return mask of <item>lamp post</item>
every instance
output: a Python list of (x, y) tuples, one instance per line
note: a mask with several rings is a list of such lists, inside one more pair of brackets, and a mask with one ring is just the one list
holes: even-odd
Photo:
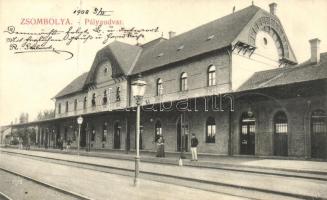
[(136, 122), (136, 149), (135, 166), (135, 170), (134, 183), (135, 187), (138, 183), (139, 167), (140, 159), (139, 152), (140, 146), (139, 148), (140, 134), (140, 106), (142, 102), (143, 97), (145, 92), (146, 86), (146, 82), (141, 79), (141, 75), (139, 73), (137, 80), (132, 82), (131, 85), (132, 94), (135, 99), (137, 107)]
[(78, 156), (80, 152), (80, 133), (81, 125), (83, 122), (83, 118), (84, 117), (80, 116), (77, 118), (77, 122), (79, 126), (78, 135), (78, 139), (77, 142), (78, 140), (77, 146), (78, 144)]

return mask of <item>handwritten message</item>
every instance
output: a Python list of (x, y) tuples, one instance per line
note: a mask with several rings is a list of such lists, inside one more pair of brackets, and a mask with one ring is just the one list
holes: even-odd
[(117, 27), (98, 25), (93, 28), (84, 28), (80, 26), (71, 26), (65, 29), (54, 28), (47, 30), (42, 30), (35, 32), (27, 32), (21, 31), (14, 26), (8, 26), (4, 32), (6, 35), (6, 42), (8, 45), (9, 50), (15, 54), (29, 53), (33, 53), (52, 52), (58, 54), (68, 54), (64, 56), (66, 60), (71, 59), (74, 55), (73, 53), (62, 47), (63, 46), (69, 46), (78, 41), (83, 44), (88, 42), (95, 41), (99, 41), (104, 45), (115, 39), (134, 39), (137, 41), (142, 38), (145, 38), (146, 35), (152, 33), (159, 33), (159, 27), (147, 28), (148, 29), (132, 27), (131, 28), (123, 27)]

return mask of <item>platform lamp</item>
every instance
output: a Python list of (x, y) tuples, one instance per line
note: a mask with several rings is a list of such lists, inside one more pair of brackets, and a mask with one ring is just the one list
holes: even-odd
[(139, 152), (140, 146), (139, 148), (140, 134), (140, 107), (142, 102), (146, 87), (146, 82), (143, 80), (142, 79), (141, 74), (139, 74), (137, 80), (133, 81), (131, 84), (132, 95), (135, 99), (137, 108), (136, 121), (136, 148), (135, 167), (134, 186), (137, 186), (138, 182), (139, 168), (140, 159)]
[(78, 140), (77, 146), (78, 144), (78, 156), (80, 153), (80, 133), (81, 125), (83, 122), (83, 117), (81, 116), (80, 115), (77, 119), (78, 126), (79, 126), (78, 135), (78, 139), (77, 142)]

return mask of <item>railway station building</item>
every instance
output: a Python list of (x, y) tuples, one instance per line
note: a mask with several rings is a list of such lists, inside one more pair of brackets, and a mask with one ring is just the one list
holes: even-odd
[(135, 147), (135, 100), (132, 95), (131, 83), (141, 76), (147, 82), (145, 95), (142, 102), (140, 148), (144, 151), (156, 151), (156, 138), (161, 135), (164, 139), (165, 152), (189, 151), (191, 133), (195, 133), (199, 141), (198, 151), (203, 154), (228, 155), (280, 156), (327, 159), (327, 54), (319, 51), (320, 39), (310, 39), (311, 54), (307, 61), (298, 63), (286, 33), (276, 13), (277, 4), (271, 3), (269, 12), (253, 5), (178, 35), (173, 32), (169, 32), (169, 39), (161, 37), (144, 44), (131, 45), (123, 42), (115, 41), (97, 51), (89, 71), (80, 75), (55, 95), (55, 118), (47, 120), (18, 125), (14, 128), (31, 125), (37, 126), (37, 143), (38, 147), (57, 148), (59, 138), (72, 141), (72, 148), (76, 148), (78, 131), (77, 117), (83, 116), (80, 146), (84, 149), (95, 151), (133, 151)]

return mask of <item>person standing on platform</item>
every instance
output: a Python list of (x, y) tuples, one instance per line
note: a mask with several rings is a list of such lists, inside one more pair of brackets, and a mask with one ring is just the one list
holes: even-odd
[(192, 133), (191, 142), (191, 146), (192, 160), (190, 161), (196, 161), (198, 160), (197, 156), (197, 152), (198, 140), (195, 135), (195, 133)]
[(69, 137), (66, 143), (66, 150), (68, 151), (70, 149), (71, 141)]
[(164, 141), (162, 136), (160, 136), (157, 141), (157, 157), (165, 157), (164, 146)]

